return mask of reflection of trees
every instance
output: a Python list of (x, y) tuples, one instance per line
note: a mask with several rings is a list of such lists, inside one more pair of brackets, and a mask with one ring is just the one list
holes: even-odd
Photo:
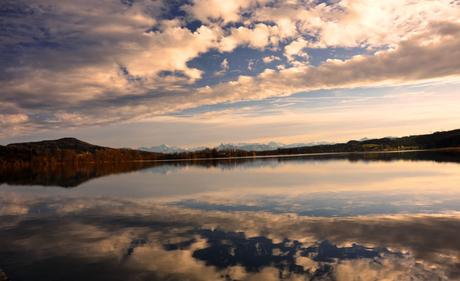
[(207, 168), (218, 168), (225, 169), (258, 167), (275, 167), (284, 163), (300, 163), (306, 161), (325, 161), (344, 160), (352, 162), (365, 161), (382, 161), (387, 162), (403, 160), (406, 161), (426, 161), (443, 162), (460, 163), (460, 152), (456, 151), (413, 151), (411, 152), (385, 152), (363, 153), (346, 153), (299, 155), (293, 155), (277, 156), (261, 158), (241, 158), (219, 159), (193, 159), (176, 161), (162, 162), (172, 167), (191, 166), (197, 166)]
[(385, 161), (389, 162), (401, 160), (406, 161), (427, 161), (460, 163), (460, 153), (443, 151), (419, 151), (415, 152), (381, 153), (353, 153), (333, 154), (307, 155), (280, 157), (260, 158), (203, 159), (195, 159), (172, 161), (133, 161), (111, 162), (71, 162), (64, 164), (43, 165), (38, 163), (24, 166), (0, 166), (0, 183), (6, 183), (14, 185), (42, 185), (47, 186), (52, 185), (66, 187), (75, 187), (91, 179), (114, 174), (123, 173), (140, 170), (144, 170), (154, 172), (166, 173), (189, 166), (205, 168), (218, 168), (224, 170), (243, 168), (254, 168), (269, 167), (274, 168), (285, 163), (301, 163), (307, 161), (330, 161), (341, 160), (353, 162), (362, 161)]
[(57, 165), (43, 166), (37, 165), (17, 168), (11, 167), (7, 167), (0, 170), (0, 184), (5, 183), (12, 185), (35, 185), (50, 186), (73, 187), (77, 186), (91, 179), (119, 173), (125, 173), (142, 169), (156, 165), (152, 162), (123, 162), (121, 163), (97, 163), (66, 165)]

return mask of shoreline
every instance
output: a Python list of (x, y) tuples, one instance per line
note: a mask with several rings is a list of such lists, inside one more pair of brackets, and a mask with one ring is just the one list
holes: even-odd
[[(359, 151), (337, 152), (300, 153), (286, 154), (274, 154), (262, 155), (240, 156), (218, 157), (190, 158), (179, 158), (163, 159), (137, 160), (115, 161), (79, 161), (75, 162), (71, 161), (67, 162), (58, 162), (52, 163), (51, 166), (77, 165), (85, 165), (112, 164), (112, 165), (127, 164), (170, 163), (175, 162), (191, 162), (214, 161), (236, 160), (263, 159), (286, 158), (315, 157), (313, 156), (328, 156), (363, 155), (398, 154), (420, 152), (435, 152), (460, 153), (460, 147), (444, 147), (446, 148), (424, 149), (387, 150), (373, 151)], [(50, 165), (49, 163), (38, 161), (27, 161), (20, 163), (5, 161), (0, 166), (1, 169), (16, 167), (14, 168), (29, 167), (33, 164), (38, 164), (42, 163), (46, 166)]]
[(365, 151), (343, 152), (333, 152), (311, 153), (289, 154), (258, 155), (252, 156), (246, 156), (224, 157), (198, 158), (186, 158), (172, 159), (150, 160), (134, 160), (128, 162), (169, 162), (192, 161), (203, 161), (216, 160), (249, 159), (254, 159), (277, 158), (302, 157), (307, 156), (317, 156), (340, 155), (359, 154), (357, 155), (368, 154), (394, 154), (398, 153), (421, 152), (460, 152), (460, 147), (450, 147), (446, 148), (426, 149), (402, 150), (376, 151)]

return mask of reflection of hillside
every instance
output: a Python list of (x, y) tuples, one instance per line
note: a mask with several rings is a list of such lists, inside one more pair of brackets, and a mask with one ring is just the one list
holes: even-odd
[(107, 163), (76, 165), (59, 165), (42, 167), (38, 166), (32, 166), (24, 168), (9, 168), (0, 170), (0, 184), (5, 183), (12, 185), (35, 185), (50, 186), (75, 187), (91, 179), (105, 176), (113, 174), (125, 173), (142, 169), (156, 165), (151, 162), (125, 162), (123, 163)]
[[(382, 153), (355, 153), (340, 155), (335, 155), (338, 157), (343, 157), (351, 162), (358, 161), (396, 161), (400, 160), (411, 161), (427, 161), (440, 162), (460, 163), (460, 151), (456, 150), (447, 150), (445, 151), (420, 151), (404, 152)], [(333, 154), (331, 159), (340, 159), (338, 158), (334, 158)]]
[(168, 169), (175, 170), (180, 167), (193, 166), (207, 168), (219, 168), (223, 170), (238, 168), (254, 168), (269, 167), (274, 168), (279, 165), (289, 162), (291, 163), (309, 161), (324, 161), (343, 160), (352, 162), (365, 161), (382, 161), (386, 162), (397, 161), (428, 161), (452, 163), (460, 163), (460, 151), (413, 151), (411, 152), (398, 152), (376, 153), (351, 153), (329, 154), (296, 155), (260, 158), (240, 158), (218, 159), (188, 160), (164, 162), (159, 162), (164, 164), (155, 166), (152, 170), (162, 169), (165, 173)]
[(326, 161), (341, 160), (353, 162), (362, 161), (430, 161), (439, 162), (460, 163), (460, 152), (438, 151), (419, 151), (415, 152), (379, 153), (357, 153), (304, 155), (281, 157), (259, 158), (242, 158), (199, 160), (191, 160), (156, 162), (130, 162), (98, 163), (63, 165), (50, 165), (44, 166), (36, 165), (20, 168), (8, 167), (0, 169), (0, 184), (5, 183), (12, 185), (35, 185), (50, 186), (73, 187), (77, 186), (91, 179), (114, 174), (124, 173), (141, 170), (148, 172), (164, 174), (170, 173), (186, 167), (213, 168), (217, 168), (223, 170), (259, 168), (265, 167), (274, 168), (285, 163), (299, 163), (307, 161)]

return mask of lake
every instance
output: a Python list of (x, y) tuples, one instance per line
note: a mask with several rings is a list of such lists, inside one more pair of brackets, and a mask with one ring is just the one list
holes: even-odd
[(245, 159), (92, 165), (72, 167), (35, 167), (31, 169), (3, 171), (0, 176), (0, 270), (0, 280), (8, 278), (12, 281), (31, 280), (229, 280), (265, 281), (278, 280), (460, 280), (460, 154), (436, 152), (410, 152), (402, 153), (319, 155), (257, 159)]

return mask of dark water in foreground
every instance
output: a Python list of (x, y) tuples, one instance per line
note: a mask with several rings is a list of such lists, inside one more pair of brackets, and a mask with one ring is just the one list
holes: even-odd
[(44, 169), (40, 168), (18, 171), (5, 171), (0, 174), (0, 268), (12, 281), (31, 280), (243, 280), (247, 281), (296, 280), (460, 280), (460, 155), (442, 153), (399, 153), (383, 154), (300, 157), (248, 160), (148, 163)]

